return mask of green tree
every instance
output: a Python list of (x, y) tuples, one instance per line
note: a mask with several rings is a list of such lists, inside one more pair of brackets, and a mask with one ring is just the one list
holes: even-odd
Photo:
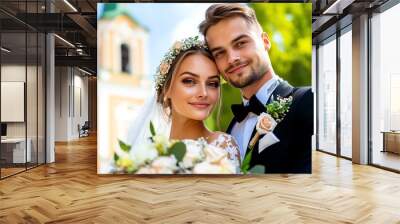
[(250, 6), (255, 10), (257, 18), (264, 31), (268, 34), (271, 42), (271, 47), (269, 54), (273, 68), (277, 74), (294, 86), (307, 86), (311, 85), (311, 65), (312, 43), (312, 3), (273, 3), (263, 4), (251, 3)]
[(232, 87), (229, 83), (224, 82), (221, 86), (221, 98), (220, 103), (214, 110), (211, 116), (206, 120), (206, 124), (209, 129), (213, 130), (217, 130), (225, 132), (227, 130), (229, 123), (232, 119), (233, 115), (231, 111), (231, 104), (237, 104), (241, 103), (241, 94), (239, 89)]

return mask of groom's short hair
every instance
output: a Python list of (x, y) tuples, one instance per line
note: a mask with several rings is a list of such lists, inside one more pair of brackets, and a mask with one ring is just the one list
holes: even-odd
[(255, 25), (261, 32), (262, 30), (261, 26), (256, 17), (254, 10), (246, 5), (238, 3), (220, 3), (218, 4), (214, 4), (209, 7), (206, 12), (206, 16), (205, 20), (200, 23), (199, 28), (200, 32), (205, 36), (209, 28), (222, 20), (233, 17), (238, 16), (242, 17), (248, 24)]

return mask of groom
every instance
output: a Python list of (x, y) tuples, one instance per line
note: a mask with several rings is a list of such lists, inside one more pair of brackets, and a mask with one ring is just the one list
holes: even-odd
[[(227, 132), (235, 137), (239, 146), (243, 160), (245, 154), (252, 152), (250, 167), (260, 164), (266, 167), (265, 173), (311, 173), (311, 139), (313, 132), (313, 94), (310, 88), (295, 88), (275, 74), (269, 56), (268, 52), (271, 47), (271, 43), (267, 35), (262, 29), (255, 15), (254, 10), (245, 5), (223, 3), (210, 6), (206, 12), (206, 18), (199, 26), (200, 31), (204, 36), (209, 48), (222, 75), (234, 87), (240, 88), (243, 99), (243, 104), (237, 105), (232, 105), (232, 111), (235, 115), (228, 128)], [(261, 134), (252, 151), (249, 150), (249, 143), (257, 133), (256, 126), (258, 116), (261, 112), (265, 112), (265, 105), (277, 100), (278, 96), (286, 100), (292, 95), (292, 102), (288, 111), (272, 131), (266, 134)]]

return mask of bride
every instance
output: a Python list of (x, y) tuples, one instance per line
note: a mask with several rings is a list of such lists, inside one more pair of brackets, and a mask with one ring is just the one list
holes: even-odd
[(150, 136), (148, 129), (148, 124), (151, 120), (155, 125), (156, 131), (165, 135), (172, 139), (188, 141), (195, 140), (201, 138), (205, 139), (207, 143), (227, 152), (228, 159), (231, 160), (236, 167), (236, 171), (239, 172), (240, 162), (239, 150), (236, 142), (232, 136), (222, 132), (212, 131), (205, 126), (204, 122), (211, 114), (214, 108), (220, 99), (221, 90), (219, 73), (211, 55), (204, 43), (196, 38), (191, 37), (177, 42), (165, 55), (158, 68), (156, 76), (156, 90), (153, 102), (150, 101), (142, 110), (128, 134), (128, 139), (132, 146), (143, 143), (144, 140)]

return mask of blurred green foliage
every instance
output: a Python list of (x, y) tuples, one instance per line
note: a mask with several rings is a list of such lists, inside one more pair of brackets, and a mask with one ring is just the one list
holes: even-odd
[[(239, 89), (233, 87), (227, 83), (223, 83), (221, 86), (221, 104), (217, 105), (212, 114), (206, 121), (206, 125), (209, 129), (214, 130), (222, 131), (225, 132), (228, 127), (229, 123), (232, 119), (233, 115), (231, 111), (231, 105), (234, 104), (238, 104), (242, 102), (241, 94)], [(219, 113), (219, 117), (218, 114), (218, 110), (220, 110)]]
[(255, 10), (257, 18), (263, 29), (269, 36), (271, 43), (271, 48), (269, 52), (270, 59), (276, 74), (277, 74), (294, 86), (307, 86), (311, 85), (311, 65), (312, 43), (312, 3), (275, 3), (261, 4), (253, 3), (249, 5)]
[[(263, 29), (269, 36), (271, 43), (271, 48), (269, 54), (275, 73), (287, 81), (294, 86), (311, 86), (311, 65), (312, 43), (312, 3), (251, 3), (248, 5), (255, 10), (257, 18)], [(206, 125), (212, 130), (226, 131), (230, 121), (234, 117), (229, 107), (235, 103), (241, 103), (241, 97), (239, 89), (232, 87), (225, 82), (222, 86), (222, 105), (220, 105), (220, 114), (218, 117), (218, 108), (216, 108), (211, 116), (206, 121)]]

